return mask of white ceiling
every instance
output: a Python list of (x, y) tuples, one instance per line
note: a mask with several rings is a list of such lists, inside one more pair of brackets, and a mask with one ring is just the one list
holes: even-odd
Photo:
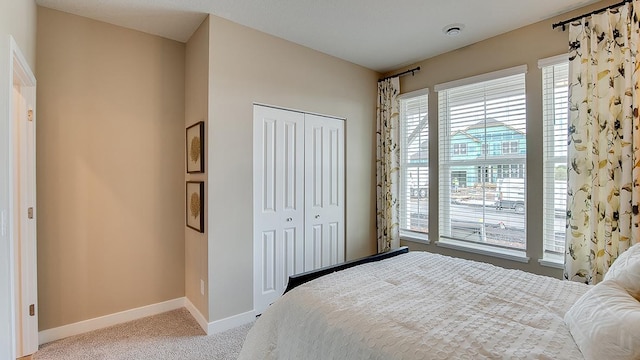
[[(368, 0), (35, 0), (39, 5), (75, 14), (185, 42), (209, 13), (343, 59), (380, 72), (385, 72), (513, 30), (598, 1), (594, 0)], [(456, 37), (446, 36), (442, 30), (445, 26), (458, 23), (465, 25), (462, 33)]]

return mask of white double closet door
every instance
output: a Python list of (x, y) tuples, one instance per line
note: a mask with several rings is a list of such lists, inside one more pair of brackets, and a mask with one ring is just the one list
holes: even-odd
[(259, 315), (283, 293), (290, 275), (296, 274), (343, 262), (345, 257), (344, 204), (345, 200), (344, 183), (344, 120), (254, 104), (254, 192), (254, 309)]

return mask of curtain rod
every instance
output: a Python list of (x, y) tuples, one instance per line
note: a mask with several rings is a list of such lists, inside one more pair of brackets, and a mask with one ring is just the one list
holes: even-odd
[(566, 24), (567, 24), (576, 20), (582, 19), (584, 17), (603, 12), (610, 9), (622, 6), (627, 3), (631, 2), (633, 0), (625, 0), (620, 2), (588, 13), (566, 20), (553, 24), (552, 27), (554, 29), (558, 27), (562, 26), (562, 30), (565, 31)]
[(400, 73), (389, 76), (383, 78), (378, 80), (378, 82), (379, 82), (395, 77), (397, 77), (409, 74), (414, 75), (415, 72), (420, 70), (420, 66), (417, 67), (412, 69), (410, 69)]

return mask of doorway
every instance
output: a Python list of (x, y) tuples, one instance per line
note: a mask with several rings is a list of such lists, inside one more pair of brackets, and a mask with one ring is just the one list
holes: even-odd
[(11, 265), (13, 272), (12, 296), (14, 319), (13, 331), (15, 342), (15, 350), (16, 358), (32, 354), (38, 350), (37, 282), (36, 221), (36, 175), (35, 171), (36, 157), (35, 131), (36, 117), (35, 107), (36, 89), (36, 79), (14, 40), (10, 40), (11, 61), (10, 66), (10, 79), (13, 86), (10, 96), (10, 152), (9, 156), (10, 168), (10, 203), (11, 209), (9, 218), (11, 247), (13, 255)]

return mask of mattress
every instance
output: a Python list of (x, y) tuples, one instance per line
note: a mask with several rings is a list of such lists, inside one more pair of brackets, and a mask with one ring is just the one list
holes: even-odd
[(423, 252), (411, 252), (388, 259), (355, 267), (325, 276), (302, 285), (285, 294), (265, 311), (249, 332), (240, 355), (239, 360), (274, 359), (501, 359), (583, 359), (563, 320), (564, 314), (578, 298), (590, 288), (586, 285), (498, 267), (492, 265)]

